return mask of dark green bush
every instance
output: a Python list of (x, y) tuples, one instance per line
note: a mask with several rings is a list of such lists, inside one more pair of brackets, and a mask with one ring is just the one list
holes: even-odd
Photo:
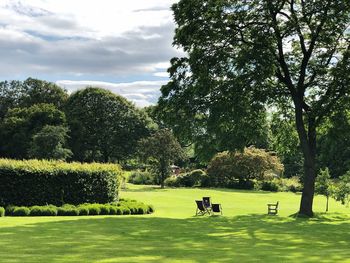
[(100, 215), (109, 215), (110, 213), (110, 205), (106, 204), (107, 205), (100, 205)]
[(4, 217), (5, 215), (5, 209), (2, 207), (0, 207), (0, 217)]
[(153, 206), (152, 205), (148, 205), (148, 213), (150, 214), (155, 212), (153, 211), (155, 211)]
[(119, 205), (116, 209), (116, 215), (122, 215), (123, 213), (123, 211), (121, 207)]
[(73, 205), (69, 205), (67, 204), (63, 206), (58, 208), (57, 210), (58, 212), (57, 214), (60, 216), (77, 216), (79, 215), (79, 211), (78, 208)]
[(122, 208), (122, 214), (125, 215), (130, 215), (131, 213), (130, 209), (126, 207), (122, 207), (121, 210)]
[(30, 212), (30, 209), (27, 207), (14, 207), (13, 211), (12, 212), (12, 216), (29, 216)]
[(279, 190), (279, 186), (277, 182), (275, 181), (263, 181), (261, 185), (261, 190), (274, 192), (278, 192)]
[(117, 207), (114, 205), (110, 205), (109, 208), (109, 215), (117, 215)]
[(86, 206), (89, 211), (89, 215), (99, 215), (101, 211), (100, 205), (98, 204), (91, 204)]
[(89, 215), (89, 211), (87, 207), (83, 206), (80, 206), (76, 209), (78, 209), (79, 215), (80, 216), (85, 216)]
[(45, 205), (48, 203), (58, 206), (67, 203), (77, 205), (83, 203), (107, 203), (115, 201), (117, 197), (117, 191), (119, 184), (121, 174), (121, 170), (118, 165), (110, 164), (95, 164), (68, 163), (57, 161), (31, 160), (21, 161), (4, 159), (0, 159), (0, 205), (5, 206), (11, 205), (24, 206)]
[(178, 187), (182, 186), (180, 184), (180, 182), (177, 177), (173, 176), (168, 177), (166, 180), (165, 178), (164, 184), (165, 186), (172, 187)]
[(53, 206), (34, 206), (30, 208), (30, 216), (56, 216), (58, 213), (57, 207)]
[(154, 177), (150, 172), (146, 171), (143, 172), (138, 170), (139, 171), (136, 171), (132, 172), (128, 179), (129, 182), (134, 184), (141, 185), (150, 185), (154, 184)]

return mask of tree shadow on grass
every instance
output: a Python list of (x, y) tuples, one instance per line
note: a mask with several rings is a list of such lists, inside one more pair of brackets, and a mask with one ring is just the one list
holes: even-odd
[(5, 262), (157, 262), (168, 262), (172, 261), (185, 262), (297, 262), (342, 262), (350, 259), (350, 236), (349, 232), (350, 222), (349, 217), (345, 217), (334, 222), (320, 218), (314, 221), (302, 219), (297, 219), (254, 214), (234, 217), (202, 217), (178, 219), (135, 216), (123, 217), (84, 217), (73, 220), (58, 221), (37, 223), (13, 227), (0, 227), (0, 258)]

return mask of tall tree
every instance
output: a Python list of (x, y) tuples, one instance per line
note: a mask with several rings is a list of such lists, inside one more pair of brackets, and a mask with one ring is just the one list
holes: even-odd
[(65, 114), (61, 111), (51, 104), (36, 104), (27, 108), (14, 108), (8, 111), (2, 123), (0, 123), (0, 154), (5, 157), (16, 158), (16, 159), (29, 158), (28, 153), (30, 149), (33, 136), (42, 130), (44, 126), (48, 125), (57, 126), (65, 126), (66, 122)]
[[(180, 0), (173, 8), (176, 25), (174, 43), (188, 53), (188, 57), (172, 59), (172, 66), (169, 70), (171, 78), (169, 84), (163, 87), (160, 103), (169, 106), (180, 105), (183, 113), (190, 116), (199, 112), (210, 116), (217, 113), (216, 108), (230, 109), (227, 114), (237, 116), (231, 124), (240, 135), (255, 122), (253, 116), (259, 113), (265, 105), (283, 106), (293, 105), (295, 122), (304, 159), (304, 184), (299, 213), (309, 216), (313, 215), (313, 202), (316, 172), (316, 130), (325, 117), (330, 115), (335, 108), (343, 104), (343, 99), (349, 99), (350, 77), (348, 73), (350, 68), (350, 50), (349, 39), (350, 17), (350, 2), (346, 0), (333, 1), (317, 0), (313, 1), (295, 0), (246, 0)], [(219, 125), (216, 129), (226, 129)], [(225, 114), (218, 114), (219, 119)]]
[(65, 109), (70, 130), (71, 130), (69, 143), (74, 155), (74, 158), (80, 161), (101, 161), (105, 162), (117, 160), (121, 161), (126, 159), (135, 153), (138, 140), (149, 134), (148, 126), (150, 119), (142, 112), (135, 108), (135, 106), (124, 98), (104, 89), (89, 87), (72, 94), (68, 100)]
[(168, 129), (162, 129), (157, 131), (151, 136), (140, 140), (139, 145), (139, 152), (141, 157), (146, 160), (152, 165), (158, 176), (158, 181), (162, 188), (164, 188), (164, 181), (170, 174), (171, 164), (177, 161), (183, 160), (187, 157), (185, 153), (171, 131)]

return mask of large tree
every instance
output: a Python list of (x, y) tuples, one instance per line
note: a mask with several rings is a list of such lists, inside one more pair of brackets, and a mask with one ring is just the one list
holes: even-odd
[(112, 161), (121, 161), (130, 157), (136, 150), (137, 141), (149, 134), (148, 125), (150, 121), (145, 114), (124, 98), (101, 88), (90, 87), (73, 93), (68, 100), (65, 109), (70, 130), (71, 130), (69, 143), (74, 155), (74, 159), (81, 161), (101, 161), (105, 162)]
[[(198, 113), (208, 116), (215, 115), (220, 119), (233, 114), (235, 122), (230, 123), (240, 135), (244, 129), (253, 128), (254, 118), (266, 105), (281, 107), (293, 106), (296, 128), (304, 158), (304, 184), (299, 213), (309, 216), (313, 215), (313, 202), (316, 172), (316, 129), (335, 108), (342, 105), (344, 99), (349, 99), (350, 77), (348, 73), (350, 68), (349, 30), (350, 20), (350, 2), (346, 0), (333, 1), (317, 0), (313, 1), (297, 0), (180, 0), (173, 8), (176, 25), (174, 44), (182, 48), (189, 55), (183, 58), (174, 58), (170, 69), (171, 81), (162, 88), (162, 97), (159, 103), (168, 106), (180, 105), (178, 112), (192, 117)], [(217, 125), (217, 129), (224, 131), (226, 127)], [(241, 145), (234, 143), (232, 147)]]
[(150, 136), (139, 141), (139, 153), (142, 159), (145, 160), (151, 164), (157, 175), (158, 182), (164, 189), (164, 182), (166, 178), (170, 175), (171, 169), (170, 165), (177, 161), (180, 161), (186, 159), (186, 154), (177, 140), (173, 134), (170, 129), (160, 129)]
[(29, 153), (34, 136), (42, 130), (46, 125), (57, 126), (66, 126), (66, 121), (65, 114), (61, 111), (51, 104), (36, 104), (27, 108), (14, 108), (8, 111), (0, 125), (0, 155), (6, 157), (20, 159), (31, 157)]

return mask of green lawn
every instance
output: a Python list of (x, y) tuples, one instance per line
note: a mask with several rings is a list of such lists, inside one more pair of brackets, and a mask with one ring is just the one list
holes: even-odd
[[(155, 205), (156, 214), (145, 216), (52, 217), (24, 218), (0, 218), (0, 262), (259, 262), (350, 262), (350, 209), (332, 201), (330, 205), (331, 212), (327, 215), (323, 214), (325, 199), (318, 196), (315, 201), (315, 211), (321, 213), (312, 220), (298, 219), (289, 216), (297, 211), (300, 199), (299, 194), (239, 191), (220, 189), (213, 190), (197, 189), (159, 189), (141, 186), (129, 186), (130, 189), (121, 193), (122, 197), (134, 198)], [(214, 202), (222, 203), (224, 216), (214, 216), (194, 217), (195, 207), (194, 200), (204, 196), (211, 196)], [(278, 201), (281, 203), (279, 216), (266, 216), (266, 203)]]

